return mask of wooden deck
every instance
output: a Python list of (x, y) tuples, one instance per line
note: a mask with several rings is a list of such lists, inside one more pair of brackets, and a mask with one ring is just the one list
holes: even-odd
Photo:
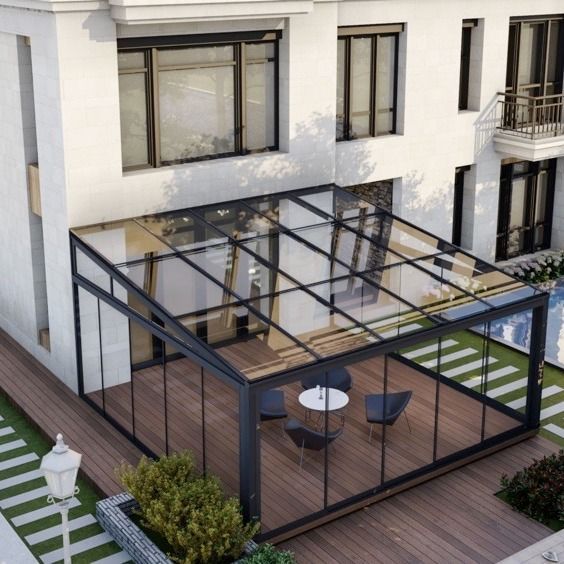
[[(515, 472), (536, 457), (558, 449), (555, 444), (536, 437), (290, 540), (282, 545), (295, 551), (300, 562), (495, 562), (548, 535), (550, 530), (514, 512), (492, 495), (497, 489), (501, 472)], [(0, 387), (45, 434), (52, 438), (59, 430), (74, 448), (83, 452), (82, 473), (106, 496), (121, 490), (113, 471), (122, 459), (134, 463), (141, 454), (137, 448), (4, 333), (0, 331)], [(315, 455), (299, 473), (296, 449), (283, 437), (277, 422), (269, 422), (263, 427), (263, 509), (266, 527), (274, 527), (291, 515), (306, 511), (321, 503), (316, 484), (319, 479), (320, 461)], [(334, 501), (366, 488), (379, 474), (379, 433), (371, 446), (367, 440), (368, 428), (358, 405), (364, 393), (378, 391), (377, 366), (358, 365), (352, 369), (354, 381), (346, 417), (345, 434), (330, 454), (329, 479), (329, 500)], [(408, 411), (412, 427), (411, 435), (404, 420), (398, 421), (388, 433), (387, 472), (398, 472), (424, 460), (429, 455), (427, 419), (434, 405), (431, 399), (434, 389), (420, 383), (433, 381), (400, 365), (390, 373), (390, 390), (410, 388), (416, 390)], [(234, 396), (227, 394), (220, 399), (211, 389), (204, 394), (210, 422), (206, 448), (214, 466), (234, 469), (235, 457), (216, 454), (225, 446), (226, 422), (232, 421), (233, 410), (228, 407)], [(443, 430), (440, 446), (445, 452), (475, 439), (473, 407), (463, 401), (440, 414), (439, 428)], [(173, 408), (185, 415), (185, 371), (181, 382), (176, 380), (172, 366), (167, 375), (168, 399), (174, 399)], [(159, 399), (148, 379), (136, 387), (143, 420)], [(187, 433), (188, 425), (168, 433), (170, 445), (183, 447), (189, 439), (195, 443), (197, 432)], [(296, 401), (299, 387), (287, 388), (287, 406), (292, 415), (304, 417)], [(487, 413), (488, 427), (493, 433), (505, 428), (511, 420)], [(361, 476), (351, 480), (350, 459), (353, 454)], [(156, 427), (148, 420), (140, 429), (158, 436)], [(445, 386), (440, 395), (454, 392)], [(228, 481), (235, 487), (237, 474)]]

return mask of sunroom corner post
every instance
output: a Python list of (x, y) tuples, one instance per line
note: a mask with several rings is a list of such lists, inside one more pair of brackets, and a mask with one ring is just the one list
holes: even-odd
[(247, 385), (239, 387), (239, 419), (240, 449), (239, 456), (240, 478), (240, 498), (245, 521), (260, 521), (260, 446), (258, 433), (259, 429), (258, 408), (258, 399), (259, 391)]
[(542, 305), (535, 307), (532, 312), (531, 335), (528, 379), (526, 421), (527, 427), (534, 429), (539, 427), (542, 395), (544, 364), (546, 332), (548, 308), (548, 294)]

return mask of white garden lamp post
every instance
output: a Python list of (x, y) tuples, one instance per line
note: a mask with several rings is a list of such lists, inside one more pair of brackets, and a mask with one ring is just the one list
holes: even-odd
[(75, 485), (82, 455), (72, 450), (64, 443), (62, 434), (57, 434), (56, 442), (51, 451), (43, 457), (40, 468), (44, 474), (50, 494), (47, 499), (49, 503), (57, 503), (62, 516), (62, 528), (64, 559), (64, 564), (71, 564), (68, 519), (69, 500), (80, 491)]

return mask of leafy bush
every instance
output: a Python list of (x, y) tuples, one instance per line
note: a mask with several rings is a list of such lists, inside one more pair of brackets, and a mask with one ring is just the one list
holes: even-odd
[(293, 553), (286, 551), (278, 551), (275, 547), (270, 544), (263, 544), (251, 555), (241, 561), (245, 564), (295, 564), (296, 562)]
[(190, 453), (184, 452), (153, 461), (143, 457), (136, 468), (124, 463), (117, 472), (122, 483), (127, 490), (138, 502), (143, 525), (165, 540), (171, 550), (170, 559), (180, 563), (219, 563), (235, 559), (241, 555), (245, 544), (258, 530), (258, 524), (244, 524), (238, 499), (225, 497), (220, 482), (215, 476), (201, 476)]
[(535, 461), (528, 467), (517, 473), (510, 480), (506, 474), (501, 477), (501, 484), (504, 489), (504, 496), (511, 506), (533, 518), (546, 524), (555, 520), (564, 520), (564, 450), (560, 450), (558, 454), (554, 454)]

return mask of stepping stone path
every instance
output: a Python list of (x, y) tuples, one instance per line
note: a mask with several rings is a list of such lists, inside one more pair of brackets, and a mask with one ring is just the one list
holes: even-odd
[[(445, 339), (441, 344), (441, 373), (443, 377), (456, 379), (459, 383), (478, 392), (481, 384), (481, 375), (482, 364), (481, 351), (453, 339)], [(523, 410), (526, 405), (526, 390), (527, 382), (526, 373), (521, 369), (498, 359), (494, 355), (488, 357), (488, 384), (487, 395), (516, 410)], [(564, 439), (564, 386), (551, 385), (543, 389), (542, 396), (541, 425), (547, 431), (560, 439)], [(404, 357), (424, 367), (432, 370), (436, 368), (439, 362), (438, 355), (438, 342), (403, 352)], [(548, 398), (552, 405), (546, 406)], [(523, 393), (515, 399), (516, 393)], [(504, 400), (505, 395), (508, 399)]]
[[(41, 457), (30, 448), (25, 441), (17, 436), (17, 432), (0, 416), (0, 508), (2, 514), (43, 564), (54, 564), (63, 560), (60, 514), (57, 506), (47, 503), (48, 490), (42, 473), (39, 469)], [(86, 510), (80, 501), (81, 497), (80, 493), (70, 501), (69, 522), (71, 545), (71, 554), (74, 562), (93, 564), (123, 564), (132, 560), (98, 524), (94, 515)], [(98, 548), (104, 555), (97, 557), (88, 552)], [(0, 562), (3, 562), (1, 553)]]

